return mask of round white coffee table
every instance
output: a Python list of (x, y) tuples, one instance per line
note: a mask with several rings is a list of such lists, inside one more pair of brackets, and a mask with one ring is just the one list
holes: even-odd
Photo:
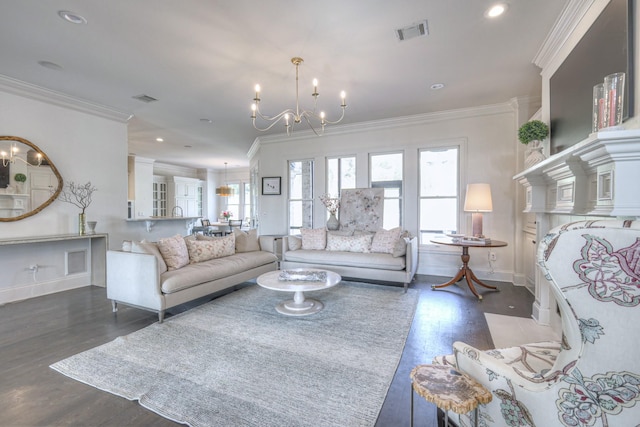
[(279, 276), (282, 271), (274, 271), (262, 274), (257, 279), (258, 285), (264, 288), (272, 290), (288, 292), (294, 292), (293, 299), (284, 301), (280, 303), (276, 306), (276, 310), (282, 314), (292, 316), (303, 316), (313, 314), (320, 311), (324, 308), (324, 304), (319, 300), (305, 298), (304, 292), (327, 289), (337, 285), (341, 280), (340, 274), (326, 270), (301, 268), (303, 269), (288, 269), (287, 272), (305, 271), (326, 273), (326, 280), (322, 281), (290, 280), (279, 280)]

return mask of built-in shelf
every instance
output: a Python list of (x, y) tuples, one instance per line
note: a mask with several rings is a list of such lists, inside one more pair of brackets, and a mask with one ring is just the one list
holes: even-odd
[(622, 217), (640, 217), (640, 200), (638, 189), (640, 181), (640, 129), (604, 131), (592, 134), (586, 139), (516, 175), (512, 178), (525, 187), (526, 201), (524, 212)]
[(127, 221), (132, 222), (144, 222), (146, 227), (147, 232), (150, 232), (157, 221), (185, 221), (185, 228), (190, 229), (197, 220), (201, 218), (200, 216), (195, 216), (193, 217), (153, 217), (145, 218), (127, 219)]

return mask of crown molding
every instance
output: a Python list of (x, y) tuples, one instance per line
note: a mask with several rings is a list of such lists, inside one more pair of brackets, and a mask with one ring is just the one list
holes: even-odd
[(0, 90), (27, 98), (89, 114), (119, 122), (126, 123), (133, 117), (133, 114), (124, 112), (105, 106), (93, 103), (52, 90), (39, 86), (24, 82), (4, 75), (0, 75)]
[[(565, 58), (565, 56), (559, 58), (559, 54), (565, 49), (569, 51), (575, 47), (575, 46), (611, 0), (570, 0), (562, 12), (537, 53), (532, 62), (544, 71), (551, 69), (555, 70)], [(551, 66), (556, 63), (555, 67)]]
[[(443, 121), (454, 120), (510, 113), (515, 111), (513, 102), (511, 100), (504, 103), (475, 107), (414, 115), (364, 122), (333, 126), (324, 134), (333, 136), (342, 135), (346, 135), (371, 131), (386, 130), (421, 125)], [(304, 130), (288, 136), (284, 133), (257, 137), (246, 155), (251, 158), (256, 154), (259, 149), (261, 144), (308, 140), (314, 138), (322, 138), (317, 136), (310, 130)]]

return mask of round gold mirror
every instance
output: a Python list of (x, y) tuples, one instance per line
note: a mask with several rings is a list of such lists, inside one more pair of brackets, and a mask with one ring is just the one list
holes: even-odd
[(63, 179), (54, 165), (45, 153), (40, 150), (37, 146), (26, 139), (14, 136), (0, 136), (0, 222), (16, 221), (30, 216), (39, 212), (55, 200), (63, 188)]

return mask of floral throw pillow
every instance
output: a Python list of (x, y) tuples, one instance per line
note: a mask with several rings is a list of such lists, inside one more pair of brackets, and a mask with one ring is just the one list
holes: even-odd
[(158, 247), (167, 266), (167, 270), (175, 270), (181, 268), (189, 263), (189, 255), (185, 240), (180, 234), (169, 238), (163, 238), (158, 241)]
[(235, 253), (235, 235), (232, 233), (227, 236), (202, 240), (190, 240), (186, 242), (191, 263), (196, 263), (232, 255)]
[(343, 251), (352, 252), (369, 253), (372, 239), (372, 235), (365, 235), (367, 234), (350, 236), (336, 235), (331, 233), (327, 235), (327, 245), (326, 250), (331, 251)]
[(302, 249), (309, 250), (324, 250), (326, 246), (326, 230), (323, 228), (318, 228), (316, 229), (301, 229), (302, 245)]
[(392, 254), (395, 246), (400, 236), (401, 232), (400, 226), (390, 230), (380, 229), (377, 231), (373, 238), (371, 248), (371, 252), (382, 253), (387, 253)]

